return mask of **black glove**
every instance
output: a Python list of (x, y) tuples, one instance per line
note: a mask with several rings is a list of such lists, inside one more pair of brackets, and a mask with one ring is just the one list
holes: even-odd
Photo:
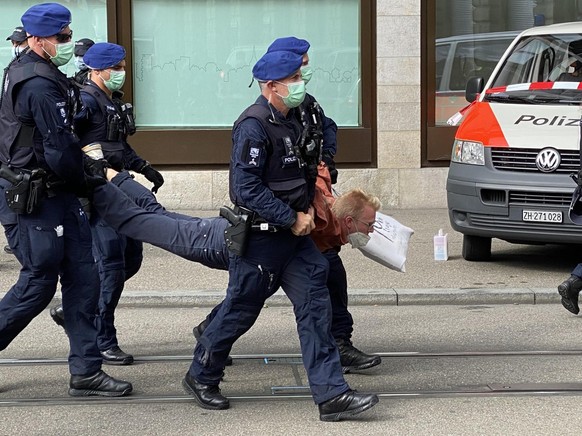
[(337, 182), (338, 172), (335, 165), (334, 156), (332, 155), (328, 152), (324, 152), (322, 156), (322, 159), (326, 164), (329, 170), (331, 178), (331, 182), (332, 184), (336, 184)]
[(94, 159), (84, 154), (84, 168), (86, 175), (92, 176), (98, 178), (103, 178), (107, 182), (106, 175), (106, 169), (111, 167), (106, 159)]
[(153, 183), (155, 185), (151, 188), (152, 193), (156, 194), (158, 190), (164, 183), (164, 179), (160, 172), (154, 169), (150, 164), (146, 164), (141, 170), (140, 172), (145, 176), (147, 180)]

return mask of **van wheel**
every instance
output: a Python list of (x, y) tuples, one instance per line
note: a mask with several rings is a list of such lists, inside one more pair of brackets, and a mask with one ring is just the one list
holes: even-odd
[(491, 245), (492, 239), (490, 238), (471, 235), (464, 235), (463, 238), (462, 255), (465, 260), (472, 261), (486, 261), (490, 259), (491, 255)]

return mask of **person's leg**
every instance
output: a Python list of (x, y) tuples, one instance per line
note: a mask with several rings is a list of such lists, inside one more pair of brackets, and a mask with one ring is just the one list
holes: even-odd
[(131, 278), (138, 272), (141, 267), (143, 260), (143, 242), (127, 237), (125, 237), (125, 251), (124, 255), (125, 265), (125, 282)]
[(55, 293), (58, 280), (58, 274), (63, 257), (64, 247), (64, 238), (55, 230), (61, 223), (58, 202), (52, 199), (45, 199), (36, 213), (25, 215), (18, 215), (18, 225), (12, 229), (11, 241), (17, 240), (19, 247), (19, 259), (22, 265), (18, 280), (0, 302), (0, 350), (5, 349), (18, 334), (49, 304)]
[(92, 220), (91, 228), (93, 237), (93, 254), (98, 264), (100, 284), (99, 309), (96, 324), (98, 332), (97, 344), (106, 363), (129, 364), (133, 363), (133, 356), (125, 353), (119, 349), (115, 325), (115, 311), (124, 287), (125, 279), (125, 262), (124, 255), (126, 247), (126, 239), (105, 223), (99, 216), (94, 216)]
[(309, 237), (305, 237), (298, 245), (296, 255), (287, 266), (281, 276), (282, 287), (293, 303), (301, 346), (304, 365), (306, 369), (313, 397), (319, 409), (321, 421), (337, 421), (351, 417), (371, 408), (379, 401), (375, 394), (364, 394), (351, 390), (343, 378), (338, 350), (330, 330), (331, 314), (331, 306), (329, 292), (325, 286), (328, 265)]
[(93, 206), (104, 221), (119, 233), (136, 240), (149, 243), (191, 261), (198, 262), (211, 268), (222, 269), (228, 269), (228, 252), (224, 239), (224, 230), (229, 223), (223, 218), (204, 219), (192, 217), (187, 220), (178, 220), (167, 216), (149, 212), (138, 206), (118, 188), (114, 184), (108, 183), (95, 189), (93, 199)]
[(570, 277), (563, 282), (558, 287), (558, 291), (561, 297), (561, 302), (564, 308), (574, 314), (578, 314), (580, 311), (578, 302), (579, 294), (582, 289), (582, 264), (578, 264), (571, 273)]
[(329, 263), (329, 272), (327, 281), (327, 285), (330, 295), (332, 310), (331, 332), (338, 346), (342, 368), (344, 374), (353, 370), (361, 370), (371, 368), (380, 364), (382, 359), (379, 356), (371, 355), (364, 353), (352, 345), (351, 339), (353, 328), (353, 319), (348, 309), (347, 274), (339, 253), (335, 250), (328, 250), (323, 254)]
[(281, 275), (281, 286), (293, 304), (301, 347), (304, 365), (306, 369), (312, 394), (315, 402), (320, 404), (349, 390), (348, 386), (342, 374), (338, 350), (330, 330), (331, 322), (331, 306), (329, 292), (325, 285), (328, 272), (328, 264), (325, 258), (319, 253), (310, 239), (303, 238), (298, 244), (293, 257)]

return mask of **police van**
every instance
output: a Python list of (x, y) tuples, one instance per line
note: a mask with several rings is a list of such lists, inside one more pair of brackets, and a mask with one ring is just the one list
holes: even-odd
[(472, 77), (467, 82), (465, 97), (470, 104), (450, 119), (449, 124), (458, 126), (453, 146), (446, 187), (450, 222), (454, 230), (463, 234), (462, 258), (473, 261), (481, 261), (490, 259), (492, 238), (499, 238), (510, 242), (535, 244), (552, 243), (569, 243), (582, 244), (582, 227), (574, 224), (568, 216), (568, 210), (576, 183), (569, 177), (580, 169), (580, 121), (582, 114), (582, 22), (576, 22), (532, 28), (519, 34), (510, 45), (486, 82), (482, 77)]

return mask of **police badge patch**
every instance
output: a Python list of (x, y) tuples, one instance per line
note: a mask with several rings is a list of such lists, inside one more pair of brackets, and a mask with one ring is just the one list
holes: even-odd
[(258, 166), (258, 160), (260, 156), (260, 148), (254, 147), (250, 147), (249, 152), (249, 159), (248, 164), (251, 165)]

